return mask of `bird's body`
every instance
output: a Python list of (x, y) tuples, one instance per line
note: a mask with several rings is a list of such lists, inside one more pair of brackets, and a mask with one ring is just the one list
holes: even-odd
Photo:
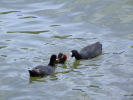
[(47, 66), (41, 65), (39, 65), (35, 67), (31, 70), (29, 70), (29, 72), (30, 76), (34, 77), (48, 75), (53, 74), (55, 71), (55, 67), (56, 55), (52, 55), (49, 63)]
[(54, 73), (55, 71), (55, 67), (48, 65), (49, 66), (39, 65), (37, 66), (31, 70), (29, 70), (30, 76), (36, 77), (39, 76), (49, 75)]
[(67, 56), (65, 54), (61, 53), (59, 53), (58, 56), (58, 62), (56, 63), (60, 64), (64, 64), (67, 59)]
[(81, 50), (79, 53), (77, 50), (73, 50), (71, 51), (72, 55), (71, 56), (76, 58), (77, 59), (87, 59), (95, 57), (101, 54), (102, 54), (102, 44), (99, 43), (101, 42), (96, 42), (96, 43), (89, 45), (81, 49)]

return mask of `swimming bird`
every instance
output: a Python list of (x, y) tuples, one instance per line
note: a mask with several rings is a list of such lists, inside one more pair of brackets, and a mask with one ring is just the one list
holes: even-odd
[(35, 77), (47, 75), (53, 74), (55, 71), (55, 64), (57, 56), (54, 54), (53, 54), (50, 59), (50, 61), (48, 65), (47, 66), (41, 65), (39, 65), (35, 67), (31, 70), (29, 70), (29, 72), (30, 76)]
[(67, 59), (67, 55), (63, 54), (64, 53), (60, 53), (59, 52), (58, 57), (56, 61), (56, 63), (60, 64), (64, 64)]
[(101, 54), (102, 54), (102, 44), (100, 42), (96, 42), (96, 43), (89, 45), (81, 49), (81, 51), (79, 52), (76, 50), (72, 50), (70, 54), (71, 57), (74, 57), (78, 60), (83, 59), (87, 59), (95, 57)]

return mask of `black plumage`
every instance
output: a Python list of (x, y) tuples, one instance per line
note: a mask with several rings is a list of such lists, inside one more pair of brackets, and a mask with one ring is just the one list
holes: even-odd
[(59, 53), (58, 56), (58, 61), (55, 63), (60, 64), (64, 64), (67, 59), (67, 56), (65, 54), (61, 53)]
[(87, 59), (95, 57), (101, 54), (102, 54), (102, 44), (100, 42), (96, 42), (96, 43), (89, 45), (81, 49), (81, 51), (79, 52), (76, 50), (72, 50), (71, 53), (71, 57), (74, 57), (79, 60), (80, 59)]
[(36, 66), (36, 67), (31, 70), (29, 70), (29, 72), (30, 76), (34, 77), (48, 75), (53, 74), (55, 71), (55, 66), (56, 58), (57, 58), (55, 54), (53, 54), (50, 59), (50, 61), (48, 65), (47, 66), (41, 65)]

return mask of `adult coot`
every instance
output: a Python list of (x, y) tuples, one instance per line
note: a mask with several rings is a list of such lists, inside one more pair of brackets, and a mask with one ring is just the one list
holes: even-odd
[(63, 54), (64, 53), (59, 53), (58, 56), (57, 60), (58, 59), (56, 62), (56, 63), (63, 64), (64, 64), (67, 59), (67, 55)]
[(102, 54), (102, 44), (100, 42), (96, 42), (96, 43), (89, 45), (81, 49), (81, 51), (79, 52), (76, 50), (72, 50), (70, 54), (71, 57), (75, 57), (77, 60), (82, 59), (86, 59), (95, 57), (101, 54)]
[(36, 67), (31, 70), (29, 70), (29, 72), (30, 76), (34, 77), (48, 75), (53, 74), (55, 71), (55, 64), (57, 56), (54, 54), (53, 54), (50, 59), (50, 61), (48, 65), (47, 66), (41, 65), (36, 66)]

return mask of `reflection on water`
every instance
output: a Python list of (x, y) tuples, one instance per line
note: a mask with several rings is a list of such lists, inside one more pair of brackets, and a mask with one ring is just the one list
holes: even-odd
[(90, 88), (90, 87), (101, 88), (98, 86), (94, 85), (90, 85), (86, 87)]
[(71, 89), (73, 90), (77, 90), (82, 92), (86, 92), (81, 89)]
[(33, 83), (35, 81), (41, 82), (45, 82), (46, 81), (44, 77), (29, 77), (29, 83)]
[(50, 27), (55, 27), (60, 26), (62, 25), (50, 25)]
[(0, 12), (0, 14), (7, 14), (17, 12), (22, 12), (20, 11), (8, 11), (6, 12)]
[(53, 38), (65, 39), (69, 38), (70, 37), (72, 36), (70, 35), (66, 35), (68, 36), (53, 36)]
[(38, 34), (46, 32), (49, 32), (49, 30), (44, 30), (46, 31), (9, 31), (6, 33), (25, 33), (34, 34)]
[(5, 57), (7, 57), (7, 55), (0, 55), (0, 56)]
[(76, 60), (72, 63), (74, 64), (70, 67), (76, 69), (77, 69), (77, 67), (81, 65), (80, 62), (80, 60)]
[[(36, 81), (36, 82), (47, 82), (48, 80), (55, 81), (55, 80), (58, 80), (58, 77), (55, 75), (59, 73), (63, 73), (63, 72), (58, 72), (50, 75), (47, 75), (42, 77), (29, 77), (29, 83), (32, 83)], [(65, 72), (64, 72), (65, 73)]]
[[(132, 88), (133, 81), (132, 76), (133, 78), (133, 59), (133, 40), (133, 15), (132, 11), (133, 7), (133, 0), (66, 0), (56, 0), (52, 1), (46, 0), (0, 0), (0, 5), (1, 9), (0, 16), (0, 77), (0, 100), (35, 100), (39, 99), (52, 100), (54, 99), (59, 100), (116, 100), (133, 100), (133, 86)], [(45, 65), (49, 63), (49, 59), (52, 54), (57, 54), (60, 52), (67, 54), (74, 49), (79, 50), (89, 44), (96, 43), (94, 42), (100, 41), (103, 45), (103, 54), (95, 58), (86, 60), (78, 60), (72, 59), (64, 64), (58, 64), (56, 70), (54, 74), (43, 77), (29, 77), (28, 69), (30, 69), (40, 64)]]
[(0, 49), (8, 47), (6, 46), (0, 46)]
[(56, 75), (58, 73), (55, 73), (51, 75), (47, 75), (42, 77), (29, 77), (29, 83), (32, 83), (36, 81), (41, 82), (45, 82), (49, 80), (57, 80), (58, 79)]
[(25, 17), (21, 17), (18, 19), (22, 19), (33, 18), (38, 18), (34, 16), (27, 16)]

